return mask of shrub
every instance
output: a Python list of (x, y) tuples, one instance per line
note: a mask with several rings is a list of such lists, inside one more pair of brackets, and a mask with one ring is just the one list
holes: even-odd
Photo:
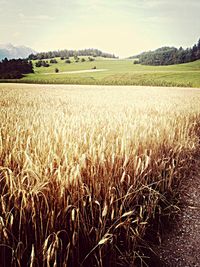
[(48, 62), (49, 61), (46, 61), (40, 60), (36, 62), (35, 65), (37, 67), (49, 67), (50, 66)]
[(42, 65), (42, 61), (40, 60), (36, 62), (35, 65), (37, 67), (41, 67)]
[(90, 57), (88, 57), (88, 60), (91, 61), (95, 61), (95, 59)]
[(51, 64), (55, 64), (58, 63), (56, 59), (51, 59), (50, 62)]

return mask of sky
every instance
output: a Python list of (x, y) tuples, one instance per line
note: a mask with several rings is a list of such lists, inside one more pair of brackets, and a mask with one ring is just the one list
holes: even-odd
[(155, 49), (162, 46), (190, 47), (200, 39), (200, 0), (0, 0), (0, 43), (11, 43), (15, 45), (23, 45), (28, 46), (38, 51), (46, 51), (62, 49), (73, 49), (96, 48), (106, 52), (110, 52), (120, 57), (127, 57), (141, 52)]

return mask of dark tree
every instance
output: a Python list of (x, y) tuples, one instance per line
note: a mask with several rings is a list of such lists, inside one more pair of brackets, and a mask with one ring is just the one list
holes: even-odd
[(200, 59), (200, 38), (197, 44), (197, 59)]
[(50, 62), (50, 64), (57, 64), (58, 63), (56, 59), (51, 59)]
[(50, 66), (48, 62), (49, 61), (40, 60), (36, 62), (35, 65), (37, 67), (49, 67)]
[(36, 60), (49, 59), (57, 57), (68, 59), (70, 58), (68, 57), (76, 57), (76, 58), (80, 56), (100, 57), (111, 58), (116, 58), (114, 54), (111, 54), (103, 52), (97, 49), (85, 49), (83, 50), (65, 50), (55, 51), (43, 52), (35, 54), (36, 55), (31, 54), (28, 58), (31, 60)]
[(92, 62), (93, 61), (95, 61), (95, 59), (90, 57), (88, 57), (88, 60)]
[(196, 44), (191, 48), (184, 49), (181, 47), (178, 49), (174, 47), (164, 47), (157, 49), (154, 51), (145, 52), (134, 57), (130, 57), (133, 58), (138, 59), (140, 64), (149, 65), (168, 65), (185, 63), (194, 61), (200, 59), (200, 39), (197, 44)]
[(30, 54), (28, 58), (30, 60), (36, 60), (37, 58), (38, 57), (34, 54)]
[(15, 79), (22, 78), (24, 74), (33, 73), (33, 67), (32, 62), (27, 60), (21, 59), (15, 59), (9, 60), (6, 58), (0, 62), (0, 79)]

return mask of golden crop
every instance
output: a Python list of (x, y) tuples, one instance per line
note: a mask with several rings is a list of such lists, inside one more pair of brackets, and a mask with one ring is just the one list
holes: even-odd
[(176, 185), (189, 174), (194, 152), (198, 149), (200, 113), (200, 91), (193, 89), (189, 90), (168, 88), (111, 87), (23, 85), (1, 84), (0, 89), (0, 261), (6, 266), (133, 266), (139, 255), (138, 246), (148, 227), (149, 221), (162, 208), (163, 202), (167, 205), (165, 196), (169, 193), (173, 194), (174, 185)]

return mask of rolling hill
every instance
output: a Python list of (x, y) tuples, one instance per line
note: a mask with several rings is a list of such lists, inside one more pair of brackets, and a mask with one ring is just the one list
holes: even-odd
[(184, 49), (181, 47), (178, 49), (174, 47), (167, 47), (167, 46), (159, 48), (153, 51), (144, 52), (138, 55), (132, 56), (128, 58), (130, 59), (137, 59), (134, 64), (153, 65), (157, 66), (162, 65), (171, 65), (185, 63), (192, 62), (200, 59), (200, 38), (199, 41), (190, 48)]

